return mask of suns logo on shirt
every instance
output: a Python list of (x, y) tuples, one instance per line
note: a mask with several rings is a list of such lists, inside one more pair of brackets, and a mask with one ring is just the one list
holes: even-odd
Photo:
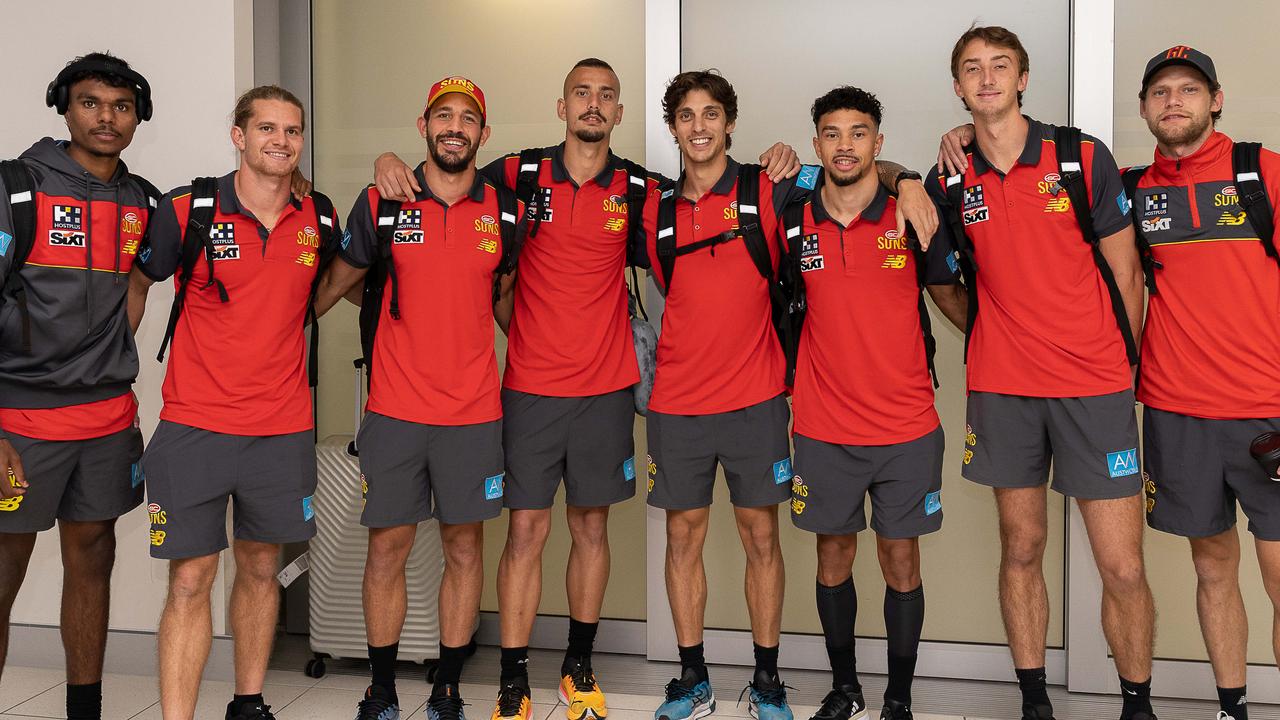
[(474, 228), (476, 232), (484, 233), (493, 235), (497, 235), (501, 232), (498, 223), (491, 215), (486, 214), (475, 220), (474, 224)]
[(124, 213), (121, 219), (120, 232), (124, 234), (140, 235), (144, 229), (137, 213), (132, 211)]

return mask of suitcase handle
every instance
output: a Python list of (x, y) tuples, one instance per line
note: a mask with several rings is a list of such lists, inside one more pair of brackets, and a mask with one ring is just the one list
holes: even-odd
[(353, 439), (348, 446), (347, 451), (350, 456), (358, 457), (359, 453), (356, 439), (358, 435), (362, 419), (363, 409), (363, 394), (364, 386), (363, 377), (365, 364), (363, 358), (358, 358), (353, 361), (355, 372), (355, 402), (353, 432)]

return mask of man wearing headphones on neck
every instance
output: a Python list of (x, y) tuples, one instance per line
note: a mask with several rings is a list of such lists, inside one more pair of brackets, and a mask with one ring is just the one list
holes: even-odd
[(92, 53), (70, 61), (49, 86), (45, 102), (64, 116), (71, 140), (42, 138), (15, 161), (0, 163), (0, 609), (0, 674), (8, 647), (10, 611), (25, 576), (37, 534), (58, 524), (63, 562), (61, 629), (67, 668), (67, 718), (101, 718), (101, 684), (108, 619), (110, 576), (115, 557), (115, 520), (143, 501), (142, 473), (138, 464), (143, 444), (137, 421), (137, 403), (131, 389), (140, 365), (126, 310), (127, 278), (159, 194), (150, 183), (130, 173), (120, 158), (139, 124), (152, 116), (148, 82), (123, 60), (105, 53)]

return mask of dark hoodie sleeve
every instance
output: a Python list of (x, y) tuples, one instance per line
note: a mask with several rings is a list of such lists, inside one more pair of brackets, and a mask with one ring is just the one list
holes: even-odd
[(149, 224), (143, 248), (137, 257), (135, 264), (144, 275), (156, 282), (163, 281), (174, 275), (178, 269), (181, 257), (182, 231), (174, 205), (178, 197), (189, 197), (189, 189), (169, 193), (160, 201), (158, 209)]

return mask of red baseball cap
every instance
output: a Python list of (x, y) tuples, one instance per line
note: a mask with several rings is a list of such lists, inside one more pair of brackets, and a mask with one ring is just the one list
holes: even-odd
[(475, 101), (483, 120), (486, 116), (486, 106), (483, 91), (474, 83), (463, 76), (449, 76), (432, 85), (427, 96), (424, 112), (438, 99), (442, 96), (449, 93), (457, 93), (466, 95)]

